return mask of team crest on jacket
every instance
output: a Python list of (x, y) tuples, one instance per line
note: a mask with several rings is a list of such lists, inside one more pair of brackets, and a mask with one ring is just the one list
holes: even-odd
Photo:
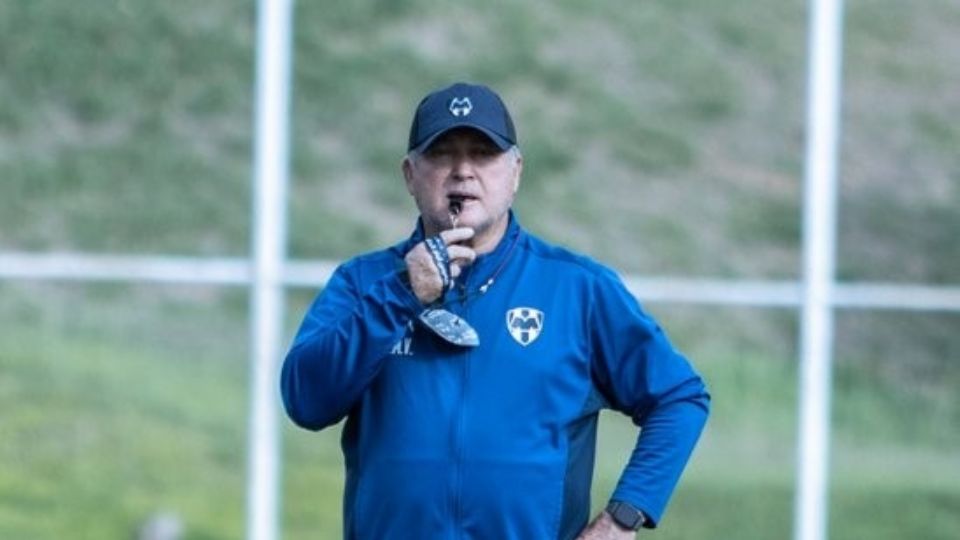
[(523, 346), (527, 346), (539, 336), (543, 328), (544, 316), (543, 312), (534, 308), (524, 307), (517, 307), (507, 311), (506, 316), (506, 321), (507, 327), (512, 337)]

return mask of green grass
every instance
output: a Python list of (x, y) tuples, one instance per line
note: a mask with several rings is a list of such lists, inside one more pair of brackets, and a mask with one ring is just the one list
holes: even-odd
[(7, 538), (127, 538), (146, 517), (160, 509), (179, 513), (190, 528), (190, 539), (242, 537), (245, 457), (243, 362), (229, 370), (207, 366), (201, 361), (138, 348), (131, 344), (111, 344), (80, 339), (57, 339), (23, 327), (13, 329), (24, 342), (43, 343), (42, 353), (5, 346), (0, 368), (6, 378), (0, 400), (4, 412), (0, 437), (0, 460), (4, 464), (0, 479), (0, 536)]
[[(188, 539), (240, 538), (244, 533), (247, 382), (245, 295), (201, 287), (56, 286), (6, 287), (0, 288), (0, 411), (0, 536), (7, 538), (125, 538), (154, 511), (175, 511), (184, 521)], [(667, 538), (699, 537), (719, 528), (735, 539), (787, 538), (791, 531), (796, 437), (796, 372), (791, 345), (770, 348), (761, 336), (789, 332), (794, 317), (773, 312), (758, 329), (751, 310), (654, 307), (655, 312), (701, 369), (715, 398), (707, 430), (656, 536)], [(955, 454), (957, 404), (932, 393), (903, 400), (909, 393), (870, 378), (867, 368), (841, 360), (834, 404), (836, 428), (832, 451), (831, 538), (893, 537), (951, 538), (957, 529), (960, 465)], [(343, 474), (338, 427), (318, 433), (302, 431), (283, 421), (283, 538), (336, 538), (339, 533)], [(603, 414), (593, 497), (596, 511), (604, 503), (636, 438), (636, 431), (624, 416)], [(290, 296), (288, 335), (311, 294), (302, 292)], [(921, 372), (913, 374), (915, 384), (935, 385)], [(858, 373), (866, 382), (851, 391), (849, 379)], [(724, 320), (723, 328), (713, 331), (703, 320)], [(941, 380), (959, 374), (953, 369), (931, 375)]]

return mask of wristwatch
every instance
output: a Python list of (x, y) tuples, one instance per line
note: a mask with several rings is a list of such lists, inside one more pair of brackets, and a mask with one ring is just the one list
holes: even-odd
[(614, 522), (623, 528), (628, 530), (637, 531), (643, 526), (646, 521), (646, 517), (643, 512), (628, 503), (617, 501), (611, 501), (606, 508), (606, 512), (610, 515)]

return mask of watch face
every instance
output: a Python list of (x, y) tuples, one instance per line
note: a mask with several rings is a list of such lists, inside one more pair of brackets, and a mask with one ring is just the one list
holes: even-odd
[(614, 521), (621, 526), (627, 529), (634, 530), (638, 530), (642, 525), (644, 521), (643, 513), (628, 504), (619, 502), (615, 502), (610, 504), (607, 509)]

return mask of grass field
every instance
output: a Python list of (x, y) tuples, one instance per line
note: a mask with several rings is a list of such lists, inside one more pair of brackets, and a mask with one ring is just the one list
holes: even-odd
[[(624, 272), (714, 277), (795, 279), (800, 266), (806, 3), (738, 0), (716, 4), (680, 0), (581, 2), (496, 1), (466, 6), (428, 0), (361, 0), (345, 3), (300, 2), (296, 18), (289, 251), (293, 257), (341, 258), (406, 236), (415, 211), (397, 175), (412, 106), (429, 88), (457, 79), (485, 80), (504, 94), (517, 120), (526, 166), (517, 208), (524, 224), (539, 234), (609, 262)], [(0, 2), (0, 251), (68, 251), (237, 256), (248, 254), (255, 3), (122, 0)], [(153, 511), (170, 510), (182, 516), (189, 540), (243, 538), (248, 396), (247, 295), (241, 290), (200, 287), (55, 284), (0, 282), (0, 539), (126, 539)], [(847, 3), (838, 263), (840, 279), (960, 284), (960, 127), (960, 64), (957, 60), (960, 8), (954, 0), (876, 1)], [(960, 539), (960, 314), (840, 311), (836, 320), (830, 530), (833, 539)], [(715, 398), (707, 432), (656, 538), (782, 539), (791, 536), (796, 434), (797, 317), (789, 311), (655, 305), (650, 307), (705, 375)], [(342, 474), (337, 429), (313, 435), (284, 424), (283, 538), (337, 538)], [(636, 434), (621, 417), (604, 418), (594, 504), (601, 505)], [(290, 294), (288, 336), (313, 292)]]
[[(165, 510), (182, 516), (190, 540), (243, 537), (247, 388), (243, 294), (188, 287), (36, 286), (25, 291), (4, 286), (0, 311), (10, 323), (0, 333), (0, 405), (4, 412), (0, 435), (0, 538), (126, 538), (149, 514)], [(728, 320), (723, 331), (703, 335), (703, 322), (681, 308), (660, 309), (662, 318), (677, 328), (676, 340), (697, 360), (715, 395), (713, 416), (700, 447), (656, 538), (699, 538), (719, 529), (732, 539), (788, 538), (791, 530), (795, 433), (796, 370), (790, 345), (772, 349), (749, 335), (749, 310), (712, 309), (698, 316)], [(951, 539), (960, 528), (960, 461), (954, 411), (900, 389), (865, 384), (859, 389), (838, 377), (831, 496), (831, 538), (903, 538)], [(283, 538), (336, 538), (340, 529), (340, 496), (343, 479), (337, 428), (316, 434), (298, 430), (284, 422)], [(610, 415), (603, 418), (594, 493), (595, 506), (603, 503), (636, 436), (626, 418)], [(307, 296), (292, 296), (291, 321)], [(131, 301), (147, 308), (134, 314), (127, 309)], [(958, 376), (956, 367), (942, 376)]]

